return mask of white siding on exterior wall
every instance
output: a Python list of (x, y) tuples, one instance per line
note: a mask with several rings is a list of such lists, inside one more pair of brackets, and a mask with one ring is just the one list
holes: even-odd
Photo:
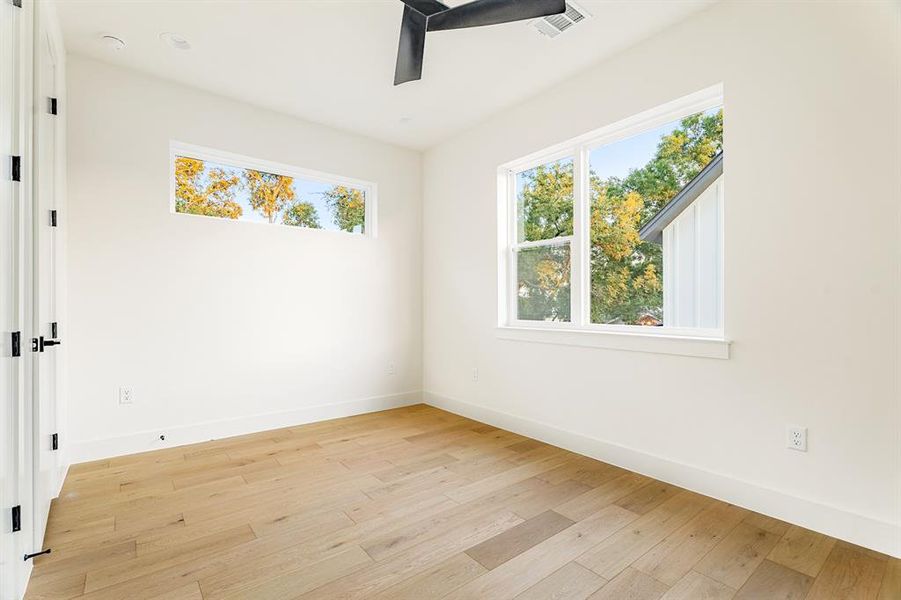
[(712, 184), (663, 231), (664, 322), (665, 326), (700, 328), (723, 328), (722, 298), (720, 280), (722, 276), (722, 238), (723, 182), (721, 176)]

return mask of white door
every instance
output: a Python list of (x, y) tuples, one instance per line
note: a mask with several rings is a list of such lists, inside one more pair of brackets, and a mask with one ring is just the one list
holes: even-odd
[(11, 155), (15, 152), (13, 132), (16, 123), (14, 107), (15, 100), (14, 57), (15, 8), (10, 2), (0, 2), (0, 96), (0, 173), (0, 336), (0, 447), (0, 599), (13, 598), (15, 587), (14, 538), (11, 521), (11, 511), (16, 502), (17, 476), (15, 461), (15, 424), (19, 392), (17, 380), (20, 361), (13, 357), (12, 346), (13, 332), (18, 329), (15, 305), (17, 294), (14, 270), (17, 263), (15, 237), (15, 207), (17, 200), (16, 184), (11, 180)]
[(62, 244), (59, 238), (63, 220), (57, 206), (58, 188), (59, 147), (61, 102), (58, 96), (58, 50), (50, 33), (41, 26), (43, 19), (39, 19), (36, 28), (34, 118), (34, 236), (34, 319), (32, 324), (37, 342), (34, 365), (34, 440), (35, 462), (34, 497), (34, 552), (40, 551), (51, 501), (57, 495), (60, 483), (62, 461), (59, 446), (63, 443), (58, 393), (60, 374), (63, 329), (64, 325), (59, 317), (61, 287), (59, 283)]
[(31, 363), (30, 342), (32, 331), (26, 318), (29, 244), (30, 194), (29, 172), (31, 91), (31, 59), (32, 3), (0, 0), (0, 301), (0, 442), (0, 596), (3, 600), (19, 598), (24, 590), (31, 565), (22, 559), (33, 548), (33, 475), (31, 447), (33, 437), (30, 394)]

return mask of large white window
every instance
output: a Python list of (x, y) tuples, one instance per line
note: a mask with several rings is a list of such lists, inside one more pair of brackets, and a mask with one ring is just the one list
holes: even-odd
[(244, 221), (373, 236), (375, 229), (376, 185), (372, 183), (271, 162), (172, 141), (170, 148), (171, 211), (177, 213)]
[(716, 87), (641, 114), (501, 167), (499, 172), (501, 228), (501, 327), (645, 334), (713, 339), (723, 338), (723, 116), (721, 88)]

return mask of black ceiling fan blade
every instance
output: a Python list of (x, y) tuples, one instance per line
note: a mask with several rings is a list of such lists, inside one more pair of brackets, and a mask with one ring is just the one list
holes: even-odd
[(422, 14), (428, 16), (447, 10), (450, 7), (437, 0), (401, 0), (404, 4)]
[(395, 86), (409, 81), (421, 79), (427, 22), (428, 18), (421, 13), (407, 5), (404, 9), (401, 27), (394, 83)]
[(428, 20), (428, 31), (437, 31), (491, 25), (536, 18), (563, 13), (566, 9), (565, 0), (476, 0), (432, 15)]

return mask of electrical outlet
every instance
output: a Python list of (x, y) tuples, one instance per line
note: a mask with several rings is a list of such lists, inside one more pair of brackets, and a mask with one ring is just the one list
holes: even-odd
[(388, 375), (392, 376), (396, 374), (396, 368), (394, 363), (393, 362), (389, 362), (387, 367), (387, 371)]
[(119, 387), (119, 404), (133, 404), (134, 400), (134, 393), (131, 387)]
[(478, 368), (473, 368), (472, 371), (472, 380), (476, 383), (479, 379), (479, 373)]
[(786, 444), (787, 448), (803, 452), (807, 451), (807, 427), (788, 426), (786, 432)]

